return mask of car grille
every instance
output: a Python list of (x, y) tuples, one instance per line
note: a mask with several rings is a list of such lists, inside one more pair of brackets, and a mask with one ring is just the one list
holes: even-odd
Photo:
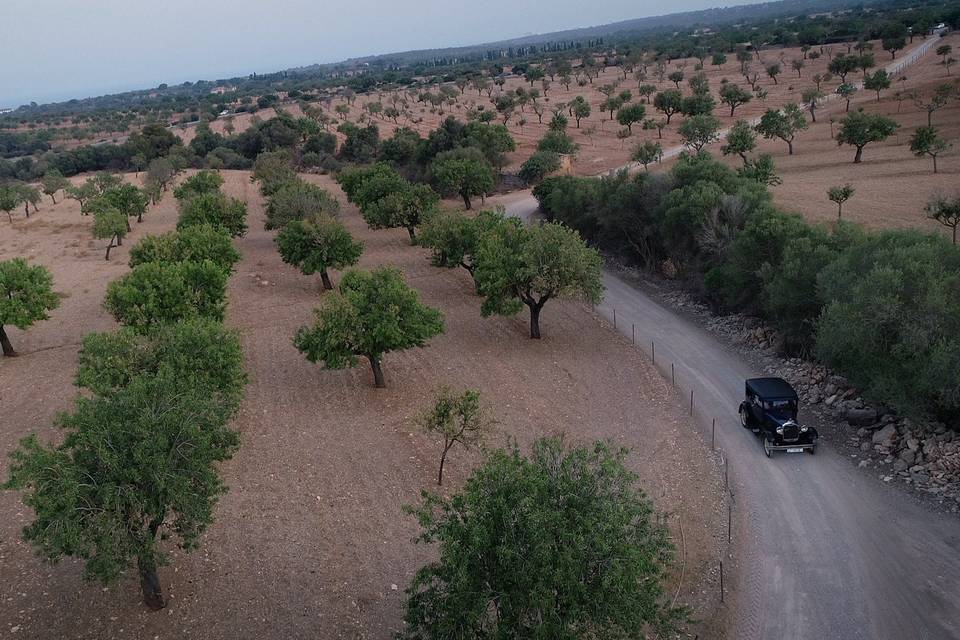
[(796, 441), (799, 437), (800, 432), (799, 427), (796, 423), (788, 423), (783, 426), (783, 432), (782, 436), (783, 440), (788, 442), (792, 442)]

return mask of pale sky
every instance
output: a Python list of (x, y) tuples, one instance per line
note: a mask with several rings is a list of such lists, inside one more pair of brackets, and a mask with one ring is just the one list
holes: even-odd
[(14, 107), (32, 101), (49, 102), (192, 81), (230, 77), (382, 53), (473, 44), (521, 36), (720, 5), (744, 4), (755, 0), (605, 0), (485, 0), (474, 2), (441, 0), (247, 0), (0, 0), (0, 107)]

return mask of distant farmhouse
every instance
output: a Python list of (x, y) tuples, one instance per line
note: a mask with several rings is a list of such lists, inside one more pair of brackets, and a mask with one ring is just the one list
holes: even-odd
[(221, 85), (217, 86), (210, 90), (210, 94), (216, 94), (221, 95), (233, 92), (237, 90), (237, 86), (227, 85)]
[(11, 113), (15, 110), (12, 108), (0, 108), (0, 115)]

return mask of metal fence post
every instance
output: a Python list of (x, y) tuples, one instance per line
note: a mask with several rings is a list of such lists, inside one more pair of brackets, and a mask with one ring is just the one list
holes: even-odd
[(617, 315), (615, 307), (613, 310), (613, 319), (614, 327), (616, 330), (617, 326)]
[(692, 417), (693, 413), (694, 390), (691, 387), (690, 394), (690, 414)]
[(675, 388), (675, 370), (674, 363), (671, 363), (671, 383)]
[(711, 450), (715, 451), (715, 436), (716, 418), (714, 417), (712, 421), (711, 436)]

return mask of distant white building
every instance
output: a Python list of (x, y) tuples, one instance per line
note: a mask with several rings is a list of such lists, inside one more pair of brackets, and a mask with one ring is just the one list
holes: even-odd
[(232, 92), (236, 91), (237, 87), (230, 85), (221, 85), (217, 86), (210, 90), (210, 94), (216, 94), (221, 95)]
[(12, 108), (0, 108), (0, 115), (11, 113), (15, 110)]

